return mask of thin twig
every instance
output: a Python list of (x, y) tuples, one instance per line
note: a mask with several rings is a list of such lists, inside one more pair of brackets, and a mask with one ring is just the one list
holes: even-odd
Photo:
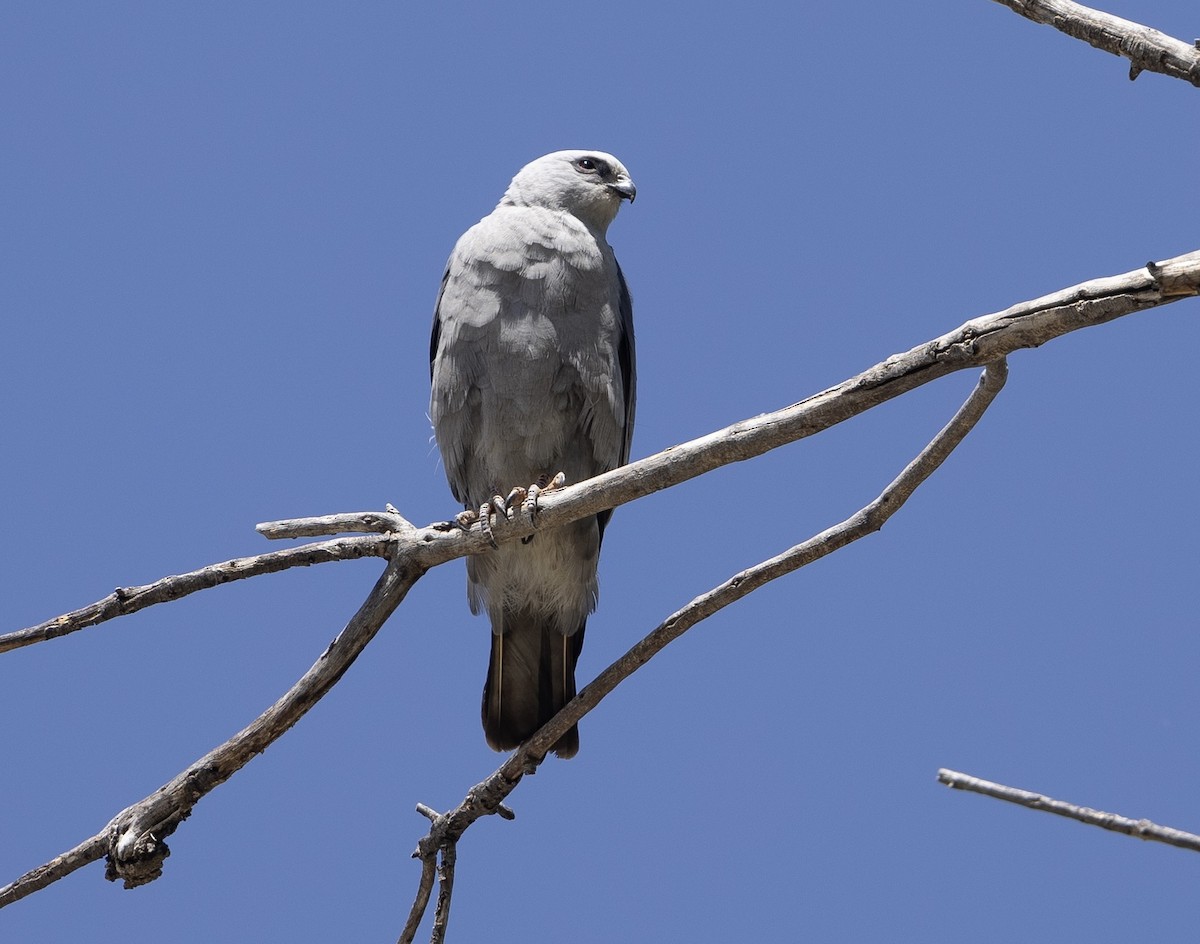
[(158, 878), (169, 849), (164, 841), (190, 813), (195, 803), (259, 754), (299, 720), (342, 676), (424, 571), (398, 552), (391, 560), (364, 603), (313, 666), (276, 703), (235, 736), (202, 757), (153, 794), (117, 814), (100, 835), (0, 889), (0, 908), (20, 899), (107, 853), (109, 865), (105, 875), (111, 880), (122, 879), (128, 888)]
[(419, 529), (396, 512), (372, 512), (346, 513), (298, 519), (288, 519), (256, 524), (257, 532), (270, 539), (301, 538), (344, 533), (390, 533), (411, 536)]
[(1200, 51), (1196, 47), (1151, 28), (1068, 0), (995, 0), (1034, 22), (1052, 26), (1062, 32), (1100, 49), (1131, 60), (1129, 78), (1134, 80), (1141, 71), (1152, 71), (1178, 78), (1200, 87)]
[(8, 904), (50, 885), (80, 868), (102, 858), (109, 849), (107, 829), (46, 863), (31, 870), (0, 890), (0, 908)]
[(441, 848), (438, 870), (439, 890), (431, 936), (431, 944), (443, 944), (448, 924), (454, 880), (454, 873), (456, 861), (456, 842), (448, 841)]
[(770, 581), (791, 572), (881, 528), (973, 428), (1004, 385), (1007, 375), (1007, 364), (1002, 360), (988, 366), (967, 401), (929, 444), (872, 503), (839, 524), (777, 556), (744, 571), (697, 598), (667, 619), (606, 669), (513, 754), (490, 777), (471, 788), (462, 803), (449, 813), (434, 816), (429, 833), (420, 840), (415, 856), (427, 862), (430, 855), (455, 843), (472, 823), (483, 816), (495, 813), (526, 773), (536, 770), (551, 746), (619, 684), (690, 627)]
[[(416, 895), (405, 926), (398, 940), (398, 944), (411, 944), (422, 920), (432, 891), (435, 875), (441, 875), (438, 866), (440, 848), (434, 844), (425, 843), (419, 845), (411, 857), (420, 859), (422, 863), (422, 870)], [(443, 884), (439, 889), (438, 905), (435, 910), (434, 935), (437, 931), (439, 914), (446, 914), (441, 923), (443, 936), (448, 915), (449, 901), (443, 902), (443, 895), (448, 894)], [(416, 803), (416, 811), (431, 821), (431, 830), (439, 826), (439, 821), (444, 818), (435, 810), (423, 803)]]
[(249, 557), (238, 558), (210, 565), (185, 574), (168, 576), (148, 585), (123, 588), (90, 605), (34, 626), (0, 636), (0, 653), (61, 636), (161, 603), (177, 600), (192, 593), (234, 581), (293, 568), (334, 561), (360, 559), (364, 557), (386, 557), (392, 545), (388, 539), (376, 537), (353, 537), (315, 543)]
[(405, 926), (398, 940), (398, 944), (412, 944), (425, 912), (435, 880), (437, 859), (435, 851), (433, 855), (421, 857), (422, 869), (417, 892)]
[(1200, 836), (1170, 827), (1160, 826), (1146, 819), (1136, 820), (1115, 814), (1078, 806), (1040, 794), (984, 780), (959, 772), (943, 768), (938, 771), (938, 781), (953, 788), (982, 794), (1030, 808), (1056, 814), (1088, 824), (1150, 841), (1161, 842), (1200, 853)]

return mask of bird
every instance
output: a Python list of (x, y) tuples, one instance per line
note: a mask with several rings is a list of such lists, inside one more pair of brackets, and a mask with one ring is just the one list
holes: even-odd
[[(450, 256), (436, 301), (430, 348), (431, 393), (430, 418), (451, 491), (468, 514), (477, 509), (486, 524), (492, 498), (582, 481), (625, 464), (629, 458), (636, 403), (635, 346), (630, 293), (606, 235), (624, 200), (633, 203), (637, 190), (625, 166), (609, 153), (591, 150), (562, 150), (532, 160), (515, 175), (494, 210), (460, 236)], [(480, 711), (486, 740), (495, 751), (513, 750), (530, 737), (576, 694), (575, 672), (588, 616), (596, 607), (598, 555), (610, 510), (467, 559), (468, 600), (473, 614), (486, 613), (491, 623), (491, 649)], [(549, 749), (562, 759), (576, 755), (580, 741), (575, 725)]]

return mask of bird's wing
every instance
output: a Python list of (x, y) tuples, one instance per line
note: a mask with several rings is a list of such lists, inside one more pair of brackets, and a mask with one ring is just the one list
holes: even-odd
[(619, 465), (624, 465), (629, 461), (636, 408), (636, 363), (635, 340), (631, 297), (622, 271), (618, 264), (616, 268), (619, 287), (619, 298), (618, 307), (620, 322), (620, 334), (618, 344), (618, 364), (621, 374), (624, 405), (624, 439)]
[(442, 299), (451, 268), (447, 266), (442, 278), (435, 306), (432, 326), (429, 355), (429, 368), (432, 383), (441, 332), (441, 309)]
[[(615, 466), (625, 465), (629, 460), (636, 409), (636, 355), (631, 296), (619, 264), (616, 268), (618, 291), (619, 334), (617, 340), (617, 352), (616, 365), (620, 373), (620, 385), (623, 403), (623, 424), (620, 454)], [(601, 541), (605, 530), (614, 510), (608, 508), (597, 515)]]

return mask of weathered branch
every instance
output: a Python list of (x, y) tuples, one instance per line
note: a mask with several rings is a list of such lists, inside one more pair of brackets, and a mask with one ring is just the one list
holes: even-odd
[(448, 924), (453, 888), (456, 859), (456, 843), (450, 841), (442, 847), (438, 868), (439, 890), (431, 936), (431, 944), (443, 944)]
[[(556, 527), (673, 486), (726, 464), (749, 459), (837, 424), (919, 386), (958, 370), (980, 367), (1023, 348), (1035, 347), (1070, 332), (1200, 294), (1200, 250), (1119, 275), (1093, 280), (969, 321), (949, 333), (894, 356), (858, 375), (790, 407), (741, 422), (580, 483), (542, 495), (538, 520), (543, 527)], [(228, 581), (296, 566), (368, 556), (386, 556), (390, 541), (398, 541), (424, 569), (467, 554), (484, 552), (492, 547), (477, 525), (470, 533), (438, 526), (417, 529), (394, 512), (362, 512), (261, 523), (257, 528), (266, 538), (307, 537), (352, 532), (385, 533), (385, 538), (346, 538), (218, 564), (142, 587), (122, 589), (91, 605), (30, 628), (0, 636), (0, 652), (64, 634)], [(493, 530), (499, 544), (527, 536), (536, 528), (521, 516)]]
[(353, 537), (321, 542), (250, 557), (237, 558), (208, 566), (185, 574), (168, 576), (145, 586), (119, 588), (105, 598), (82, 608), (34, 626), (0, 636), (0, 653), (61, 636), (158, 604), (179, 599), (192, 593), (235, 581), (296, 567), (341, 560), (352, 560), (370, 556), (385, 557), (392, 543), (384, 538)]
[(189, 814), (197, 801), (236, 772), (300, 719), (340, 678), (394, 610), (424, 571), (400, 553), (396, 553), (361, 607), (318, 660), (286, 694), (238, 734), (194, 763), (155, 793), (119, 813), (102, 832), (56, 860), (30, 872), (0, 890), (0, 907), (26, 896), (107, 853), (108, 861), (106, 876), (111, 880), (122, 879), (128, 888), (156, 879), (169, 850), (164, 841)]
[(1143, 71), (1153, 71), (1184, 80), (1200, 88), (1200, 49), (1149, 27), (1067, 0), (995, 0), (1034, 22), (1052, 26), (1062, 32), (1100, 49), (1130, 60), (1129, 79), (1134, 79)]
[[(959, 370), (983, 367), (1021, 349), (1033, 348), (1071, 332), (1200, 294), (1200, 250), (1118, 275), (1092, 280), (969, 321), (951, 332), (889, 358), (854, 377), (784, 409), (754, 417), (579, 483), (542, 495), (538, 519), (542, 527), (555, 527), (663, 490), (727, 464), (754, 458), (778, 447), (815, 434), (922, 385)], [(457, 544), (462, 532), (435, 534), (427, 527), (413, 539), (431, 544), (422, 560), (429, 566), (451, 557), (486, 551), (490, 546), (477, 525), (469, 534), (469, 546)], [(258, 527), (268, 537), (290, 532), (309, 536), (333, 533), (328, 527), (345, 528), (348, 515), (271, 522)], [(536, 529), (521, 517), (494, 529), (498, 543), (526, 536)]]
[(109, 838), (106, 830), (86, 840), (73, 848), (25, 874), (0, 890), (0, 908), (29, 895), (67, 876), (77, 869), (103, 858), (109, 848)]
[(1193, 851), (1200, 851), (1200, 836), (1170, 827), (1161, 826), (1145, 819), (1136, 820), (1115, 814), (1078, 806), (1040, 794), (984, 780), (959, 772), (943, 768), (938, 771), (938, 781), (955, 789), (978, 793), (1030, 808), (1052, 813), (1106, 829), (1150, 841), (1157, 841)]
[(411, 539), (417, 535), (418, 529), (389, 507), (389, 512), (366, 512), (348, 513), (261, 523), (256, 526), (256, 530), (269, 540), (312, 537), (351, 532), (359, 532), (401, 535)]
[(743, 571), (694, 600), (663, 623), (600, 674), (512, 756), (521, 758), (522, 768), (542, 758), (547, 750), (569, 729), (628, 676), (692, 626), (771, 581), (794, 571), (879, 530), (963, 440), (1004, 386), (1009, 371), (1003, 359), (987, 367), (970, 396), (946, 426), (898, 476), (872, 502), (847, 519), (779, 555)]
[[(428, 904), (436, 874), (437, 856), (430, 856), (422, 859), (422, 871), (418, 885), (418, 889), (405, 926), (398, 940), (398, 944), (412, 944)], [(433, 810), (430, 818), (436, 822), (437, 815)]]
[[(142, 587), (121, 590), (88, 607), (0, 639), (0, 651), (59, 636), (161, 602), (236, 579), (329, 560), (389, 555), (392, 563), (368, 601), (322, 657), (288, 693), (245, 730), (198, 761), (152, 796), (124, 811), (101, 834), (0, 890), (0, 907), (42, 887), (110, 848), (114, 871), (132, 885), (156, 876), (166, 849), (161, 839), (175, 829), (202, 795), (217, 786), (291, 726), (338, 679), (421, 573), (438, 564), (491, 547), (478, 525), (468, 532), (439, 525), (417, 529), (390, 511), (269, 523), (259, 527), (267, 536), (314, 535), (353, 530), (384, 534), (367, 538), (344, 538), (219, 564)], [(1200, 293), (1200, 252), (1194, 252), (1120, 275), (1086, 282), (972, 321), (786, 409), (747, 420), (587, 481), (543, 495), (538, 519), (540, 527), (554, 527), (662, 490), (728, 463), (745, 460), (820, 431), (937, 378), (962, 369), (994, 363), (1015, 350), (1037, 346), (1067, 333)], [(502, 799), (529, 766), (573, 721), (567, 710), (578, 711), (609, 677), (603, 674), (488, 780), (473, 789), (441, 835), (454, 832), (466, 812), (478, 808), (480, 815), (503, 811)], [(776, 558), (735, 578), (693, 604), (719, 609), (777, 566), (783, 574), (801, 564)], [(848, 533), (832, 529), (781, 557), (803, 552), (815, 558), (835, 549)], [(493, 528), (496, 541), (502, 543), (532, 534), (536, 525), (522, 514)], [(884, 503), (862, 511), (867, 523), (885, 520)], [(659, 628), (668, 631), (689, 615), (686, 608)], [(650, 657), (635, 647), (633, 659)]]
[[(440, 816), (422, 803), (417, 810), (433, 821), (428, 834), (422, 838), (414, 855), (423, 861), (422, 876), (408, 925), (415, 932), (413, 917), (428, 899), (428, 869), (440, 852), (444, 866), (449, 855), (451, 880), (455, 845), (468, 827), (480, 817), (506, 809), (501, 805), (526, 773), (534, 772), (555, 742), (624, 680), (691, 627), (776, 578), (792, 572), (880, 529), (961, 442), (976, 424), (1003, 387), (1007, 377), (1007, 364), (1001, 360), (988, 366), (972, 394), (946, 426), (873, 502), (837, 525), (771, 559), (747, 569), (695, 599), (663, 622), (606, 669), (505, 761), (503, 765), (486, 780), (472, 788), (458, 808)], [(453, 885), (445, 883), (439, 896), (438, 915), (445, 895), (447, 912)], [(401, 937), (402, 944), (413, 939)]]

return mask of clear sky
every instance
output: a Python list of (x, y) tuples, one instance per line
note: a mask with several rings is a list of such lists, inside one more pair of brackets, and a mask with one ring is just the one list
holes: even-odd
[[(984, 0), (856, 4), (644, 4), (9, 3), (0, 8), (0, 449), (5, 538), (0, 555), (2, 630), (35, 624), (127, 585), (274, 548), (252, 530), (259, 520), (395, 506), (421, 524), (455, 512), (427, 422), (429, 320), (444, 262), (457, 236), (490, 210), (519, 166), (552, 149), (587, 146), (616, 153), (640, 188), (609, 233), (634, 295), (640, 373), (636, 457), (795, 401), (977, 316), (1076, 283), (1196, 249), (1200, 89), (1149, 72), (1131, 84), (1125, 63)], [(882, 532), (729, 608), (669, 648), (585, 720), (577, 759), (549, 762), (510, 798), (518, 819), (479, 822), (460, 844), (453, 941), (926, 941), (949, 934), (983, 942), (1194, 940), (1200, 857), (945, 789), (934, 781), (940, 765), (1184, 829), (1200, 830), (1196, 364), (1200, 303), (1186, 301), (1014, 355), (1008, 387), (970, 438)], [(430, 572), (343, 680), (294, 730), (198, 806), (173, 837), (164, 878), (133, 892), (105, 882), (99, 863), (0, 913), (2, 941), (389, 941), (398, 934), (419, 876), (409, 854), (427, 825), (413, 805), (451, 806), (498, 765), (478, 725), (488, 627), (468, 614), (461, 562)], [(0, 884), (74, 845), (257, 715), (308, 667), (365, 596), (381, 566), (366, 560), (298, 570), (232, 585), (1, 657)], [(871, 499), (946, 420), (976, 381), (974, 372), (951, 377), (813, 439), (619, 509), (605, 539), (601, 599), (579, 667), (582, 683), (692, 596), (844, 517)], [(1114, 0), (1106, 9), (1189, 41), (1198, 33), (1194, 0)]]

